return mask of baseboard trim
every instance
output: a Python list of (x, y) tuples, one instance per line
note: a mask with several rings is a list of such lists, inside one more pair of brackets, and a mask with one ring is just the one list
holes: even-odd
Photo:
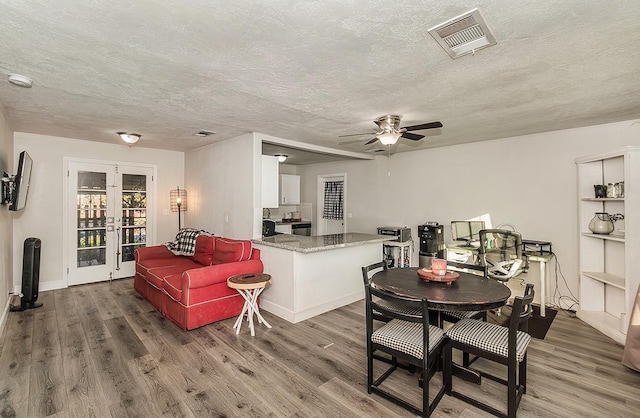
[(292, 323), (296, 323), (313, 317), (340, 307), (350, 304), (359, 300), (363, 299), (363, 295), (360, 291), (355, 293), (343, 296), (337, 299), (298, 311), (292, 311), (274, 303), (263, 297), (260, 301), (261, 308)]
[(10, 296), (7, 300), (7, 302), (4, 308), (0, 317), (0, 336), (2, 336), (4, 331), (5, 326), (7, 321), (8, 313), (10, 308), (12, 296)]

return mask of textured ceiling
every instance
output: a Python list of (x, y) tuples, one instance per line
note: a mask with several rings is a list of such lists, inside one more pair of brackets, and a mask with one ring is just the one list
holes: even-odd
[[(183, 151), (251, 132), (350, 151), (365, 151), (366, 136), (359, 142), (340, 145), (338, 135), (373, 131), (375, 118), (387, 114), (402, 115), (402, 126), (440, 120), (445, 128), (419, 132), (428, 136), (419, 142), (402, 140), (392, 150), (397, 152), (640, 118), (640, 8), (637, 1), (565, 0), (539, 0), (417, 1), (401, 0), (249, 1), (192, 0), (185, 2), (154, 0), (0, 0), (0, 73), (20, 73), (34, 79), (34, 88), (24, 89), (0, 81), (0, 100), (13, 130), (18, 131), (117, 143), (116, 130), (143, 134), (138, 146)], [(427, 29), (477, 6), (497, 39), (497, 45), (453, 61), (429, 35)], [(218, 133), (205, 139), (192, 134), (203, 129)]]

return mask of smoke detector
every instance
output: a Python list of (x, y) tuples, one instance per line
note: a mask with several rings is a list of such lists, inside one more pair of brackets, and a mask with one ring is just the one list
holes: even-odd
[(431, 28), (428, 31), (443, 49), (454, 59), (472, 53), (480, 49), (496, 44), (496, 39), (489, 29), (477, 8), (470, 11)]

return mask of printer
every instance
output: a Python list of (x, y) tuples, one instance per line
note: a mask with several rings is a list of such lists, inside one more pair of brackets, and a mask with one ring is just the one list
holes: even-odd
[(411, 229), (407, 227), (383, 226), (377, 228), (377, 234), (380, 235), (392, 236), (396, 237), (395, 241), (402, 242), (411, 241)]

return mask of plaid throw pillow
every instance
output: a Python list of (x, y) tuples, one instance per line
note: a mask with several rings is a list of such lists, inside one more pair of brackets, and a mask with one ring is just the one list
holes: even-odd
[(202, 234), (213, 235), (208, 232), (200, 229), (184, 228), (177, 233), (175, 241), (166, 243), (164, 244), (174, 255), (193, 256), (195, 252), (195, 245), (197, 237)]

